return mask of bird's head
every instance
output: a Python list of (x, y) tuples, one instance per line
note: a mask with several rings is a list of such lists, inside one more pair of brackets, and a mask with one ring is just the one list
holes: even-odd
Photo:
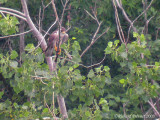
[(66, 33), (66, 29), (63, 27), (61, 27), (61, 33), (64, 33), (62, 34)]

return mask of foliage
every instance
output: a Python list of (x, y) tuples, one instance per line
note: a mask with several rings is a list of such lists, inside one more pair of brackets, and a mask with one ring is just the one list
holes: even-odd
[[(159, 93), (160, 61), (159, 63), (160, 54), (159, 56), (160, 48), (159, 50), (160, 41), (158, 36), (155, 31), (159, 28), (159, 0), (155, 1), (151, 7), (147, 12), (147, 18), (154, 17), (149, 23), (149, 29), (147, 34), (142, 33), (144, 24), (144, 16), (141, 16), (134, 24), (138, 31), (137, 33), (133, 32), (129, 33), (130, 37), (127, 44), (120, 42), (116, 28), (114, 12), (111, 1), (107, 0), (70, 0), (71, 10), (70, 9), (71, 21), (67, 21), (67, 13), (64, 14), (64, 22), (63, 26), (73, 26), (69, 32), (70, 38), (67, 43), (62, 45), (62, 53), (58, 59), (57, 68), (55, 73), (51, 74), (50, 73), (44, 57), (43, 51), (39, 48), (34, 47), (37, 45), (35, 38), (30, 34), (25, 34), (26, 43), (25, 52), (20, 56), (19, 54), (17, 41), (11, 42), (13, 43), (12, 50), (0, 53), (0, 119), (41, 119), (46, 116), (51, 117), (53, 115), (49, 112), (54, 110), (56, 116), (61, 117), (58, 107), (57, 101), (55, 99), (55, 109), (52, 102), (52, 96), (54, 90), (55, 97), (60, 94), (65, 97), (69, 118), (76, 120), (88, 120), (115, 119), (116, 115), (120, 114), (123, 115), (125, 110), (127, 115), (136, 114), (142, 114), (141, 107), (142, 103), (144, 111), (147, 111), (150, 107), (147, 103), (150, 98), (154, 99), (158, 97)], [(109, 25), (110, 29), (109, 34), (106, 34), (97, 41), (95, 43), (85, 55), (82, 59), (80, 55), (90, 42), (93, 35), (97, 27), (97, 25), (84, 10), (84, 9), (92, 13), (92, 9), (96, 9), (97, 16), (98, 20), (103, 22), (102, 28), (98, 34), (99, 36)], [(19, 31), (19, 23), (16, 17), (4, 14), (5, 15), (0, 15), (0, 35), (9, 35), (14, 34)], [(131, 20), (134, 20), (143, 10), (141, 0), (122, 0), (123, 7)], [(30, 0), (28, 3), (31, 17), (36, 24), (39, 12), (39, 6), (43, 8), (41, 1)], [(52, 6), (49, 6), (45, 12), (42, 28), (47, 31), (53, 21), (55, 16), (50, 16), (52, 13)], [(18, 0), (9, 1), (5, 0), (0, 0), (0, 4), (20, 10), (20, 3), (14, 2)], [(127, 35), (129, 26), (120, 11), (119, 16), (124, 34)], [(102, 65), (95, 67), (86, 68), (85, 65), (91, 65), (100, 61), (104, 54), (107, 56)], [(61, 1), (56, 1), (56, 6), (59, 14), (62, 10)], [(72, 60), (68, 59), (63, 49), (72, 55)], [(47, 0), (42, 4), (46, 5), (51, 1)], [(4, 43), (0, 42), (1, 47)], [(27, 25), (25, 29), (28, 29)], [(13, 37), (11, 40), (15, 40)], [(96, 8), (94, 7), (96, 3)], [(3, 39), (4, 41), (8, 39)]]

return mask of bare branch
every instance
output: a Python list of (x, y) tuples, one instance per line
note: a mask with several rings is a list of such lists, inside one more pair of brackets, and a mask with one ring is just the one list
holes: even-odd
[(0, 10), (0, 12), (12, 15), (21, 19), (25, 21), (27, 21), (25, 17), (18, 15), (14, 13), (8, 11)]
[[(107, 28), (105, 32), (102, 33), (99, 37), (95, 38), (98, 32), (99, 32), (100, 27), (99, 25), (95, 33), (89, 46), (84, 50), (80, 56), (81, 57), (85, 54), (96, 41), (106, 33), (108, 32), (109, 28)], [(101, 25), (101, 24), (100, 23), (100, 25)]]
[[(24, 11), (25, 17), (26, 15), (27, 22), (31, 30), (32, 28), (33, 32), (33, 33), (41, 44), (41, 46), (44, 52), (46, 50), (47, 46), (47, 44), (43, 36), (38, 30), (35, 26), (29, 15), (28, 9), (27, 6), (26, 0), (21, 0), (21, 3)], [(51, 72), (53, 72), (54, 71), (52, 58), (50, 57), (46, 57), (47, 63)]]
[[(148, 115), (153, 108), (152, 107), (145, 113), (144, 117)], [(158, 98), (158, 100), (152, 105), (154, 106), (159, 102), (160, 98)]]
[(128, 116), (126, 115), (126, 111), (125, 106), (126, 108), (126, 103), (123, 103), (123, 107), (124, 117), (128, 120), (129, 120)]
[(118, 14), (117, 8), (115, 4), (115, 0), (112, 0), (114, 8), (115, 8), (115, 14), (117, 27), (118, 32), (121, 42), (124, 43), (122, 42), (126, 43), (126, 42), (123, 31), (121, 27), (121, 26)]
[(65, 5), (63, 7), (63, 11), (61, 17), (60, 24), (62, 24), (64, 15), (64, 13), (66, 9), (67, 4), (69, 1), (70, 0), (66, 0)]
[(0, 7), (0, 11), (1, 10), (12, 12), (18, 14), (23, 17), (25, 17), (25, 15), (21, 12), (10, 8)]
[(154, 0), (152, 0), (146, 9), (134, 20), (133, 21), (132, 23), (134, 24), (135, 21), (137, 21), (137, 19), (141, 17), (151, 6)]
[(148, 25), (151, 20), (154, 16), (153, 16), (147, 20), (144, 28), (145, 34), (149, 33), (148, 32)]
[(57, 99), (59, 105), (60, 111), (62, 115), (62, 119), (64, 119), (68, 118), (68, 116), (66, 110), (63, 108), (67, 108), (66, 107), (64, 103), (65, 103), (63, 96), (59, 95), (58, 94)]
[(90, 14), (92, 13), (90, 13), (86, 10), (84, 9), (89, 16), (93, 18), (92, 19), (96, 20), (97, 19)]
[(19, 36), (25, 34), (26, 34), (32, 31), (33, 30), (28, 30), (28, 31), (21, 33), (12, 35), (0, 37), (0, 39), (2, 39), (12, 37)]
[(63, 0), (61, 0), (61, 3), (64, 8), (64, 5)]
[(45, 97), (47, 93), (48, 92), (45, 92), (44, 97), (44, 102), (52, 116), (53, 116), (54, 119), (55, 115), (51, 110), (46, 101), (46, 97)]
[(41, 33), (41, 8), (40, 6), (39, 13), (39, 20), (38, 24), (39, 26), (39, 30)]
[(60, 57), (60, 59), (64, 59), (72, 63), (78, 64), (78, 65), (88, 69), (89, 68), (91, 68), (102, 64), (106, 57), (106, 54), (105, 54), (102, 60), (98, 63), (88, 66), (86, 66), (82, 64), (80, 64), (71, 60), (72, 59), (67, 59), (63, 57)]
[(52, 2), (52, 4), (56, 18), (56, 21), (59, 21), (59, 19), (56, 8), (54, 1), (55, 0), (50, 1)]
[(119, 2), (119, 0), (116, 0), (116, 2), (118, 6), (122, 11), (123, 14), (125, 18), (130, 24), (134, 31), (135, 32), (137, 32), (137, 29), (134, 27), (132, 22), (126, 13), (122, 6)]
[[(152, 3), (154, 0), (152, 0), (148, 6), (137, 18), (132, 21), (133, 25), (144, 13), (151, 7)], [(130, 27), (128, 31), (128, 33), (127, 42), (129, 39), (129, 34), (132, 26), (130, 24)]]
[(156, 34), (156, 41), (158, 38), (158, 36), (160, 28), (158, 28)]
[(148, 102), (152, 108), (158, 116), (159, 118), (160, 116), (160, 114), (156, 109), (153, 103), (148, 100)]
[(56, 23), (58, 21), (55, 21), (50, 27), (45, 34), (44, 37), (48, 34), (51, 29)]

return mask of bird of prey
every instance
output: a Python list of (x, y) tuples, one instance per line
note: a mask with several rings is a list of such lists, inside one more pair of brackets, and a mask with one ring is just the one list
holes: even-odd
[(48, 43), (48, 48), (46, 50), (46, 56), (52, 56), (53, 50), (54, 48), (57, 54), (58, 52), (58, 56), (61, 52), (61, 47), (60, 49), (61, 44), (62, 44), (68, 40), (68, 34), (66, 33), (66, 29), (63, 27), (61, 27), (60, 32), (60, 40), (59, 37), (59, 29), (56, 30), (50, 35)]

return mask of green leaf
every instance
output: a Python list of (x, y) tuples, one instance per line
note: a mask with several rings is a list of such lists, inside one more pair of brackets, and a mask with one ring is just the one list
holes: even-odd
[(25, 48), (26, 51), (31, 52), (35, 49), (35, 46), (32, 44), (27, 44), (27, 46)]
[(120, 83), (123, 84), (125, 83), (125, 79), (123, 79), (119, 80)]
[(17, 68), (18, 64), (18, 62), (16, 61), (10, 61), (10, 66), (13, 68)]
[(86, 111), (85, 114), (88, 118), (89, 117), (91, 116), (91, 113), (88, 111)]
[(8, 1), (6, 0), (0, 0), (0, 4), (2, 4)]
[(110, 47), (108, 47), (104, 50), (105, 52), (105, 54), (111, 54), (112, 50)]
[(119, 40), (115, 40), (114, 43), (116, 46), (119, 44)]
[(91, 69), (87, 76), (89, 78), (91, 78), (95, 76), (94, 73), (95, 72)]
[(0, 98), (1, 100), (4, 93), (4, 91), (3, 91), (1, 92), (0, 93)]
[(108, 46), (111, 48), (113, 46), (113, 42), (108, 42)]
[(140, 86), (139, 86), (135, 89), (136, 91), (136, 93), (140, 95), (144, 93), (144, 91), (142, 87)]
[(72, 40), (75, 40), (76, 38), (77, 37), (72, 37)]
[(103, 104), (101, 105), (105, 104), (108, 104), (108, 102), (103, 98), (101, 98), (99, 102), (99, 104)]
[(43, 111), (43, 113), (48, 113), (48, 108), (44, 108)]
[(145, 41), (145, 37), (144, 34), (141, 34), (140, 38), (141, 42)]
[(108, 72), (109, 70), (110, 72), (110, 68), (108, 66), (104, 66), (104, 71)]
[(127, 58), (127, 53), (125, 52), (121, 52), (120, 55), (122, 58)]
[(19, 105), (16, 103), (13, 104), (13, 105), (15, 108), (19, 108)]
[(73, 68), (74, 67), (75, 68), (79, 67), (79, 64), (74, 64)]
[(18, 54), (14, 49), (11, 53), (10, 57), (12, 58), (10, 59), (14, 59), (18, 57)]
[(80, 46), (78, 41), (74, 41), (74, 42), (72, 46), (73, 49), (76, 50), (81, 50)]
[(25, 117), (28, 117), (30, 113), (27, 111), (25, 111), (24, 114)]
[(28, 108), (29, 107), (24, 105), (23, 104), (22, 109), (27, 110)]
[(133, 32), (133, 37), (136, 38), (140, 35), (139, 34), (135, 32)]
[(109, 86), (112, 82), (111, 81), (111, 78), (105, 77), (105, 81)]
[(69, 71), (73, 71), (73, 67), (71, 67), (70, 66)]

